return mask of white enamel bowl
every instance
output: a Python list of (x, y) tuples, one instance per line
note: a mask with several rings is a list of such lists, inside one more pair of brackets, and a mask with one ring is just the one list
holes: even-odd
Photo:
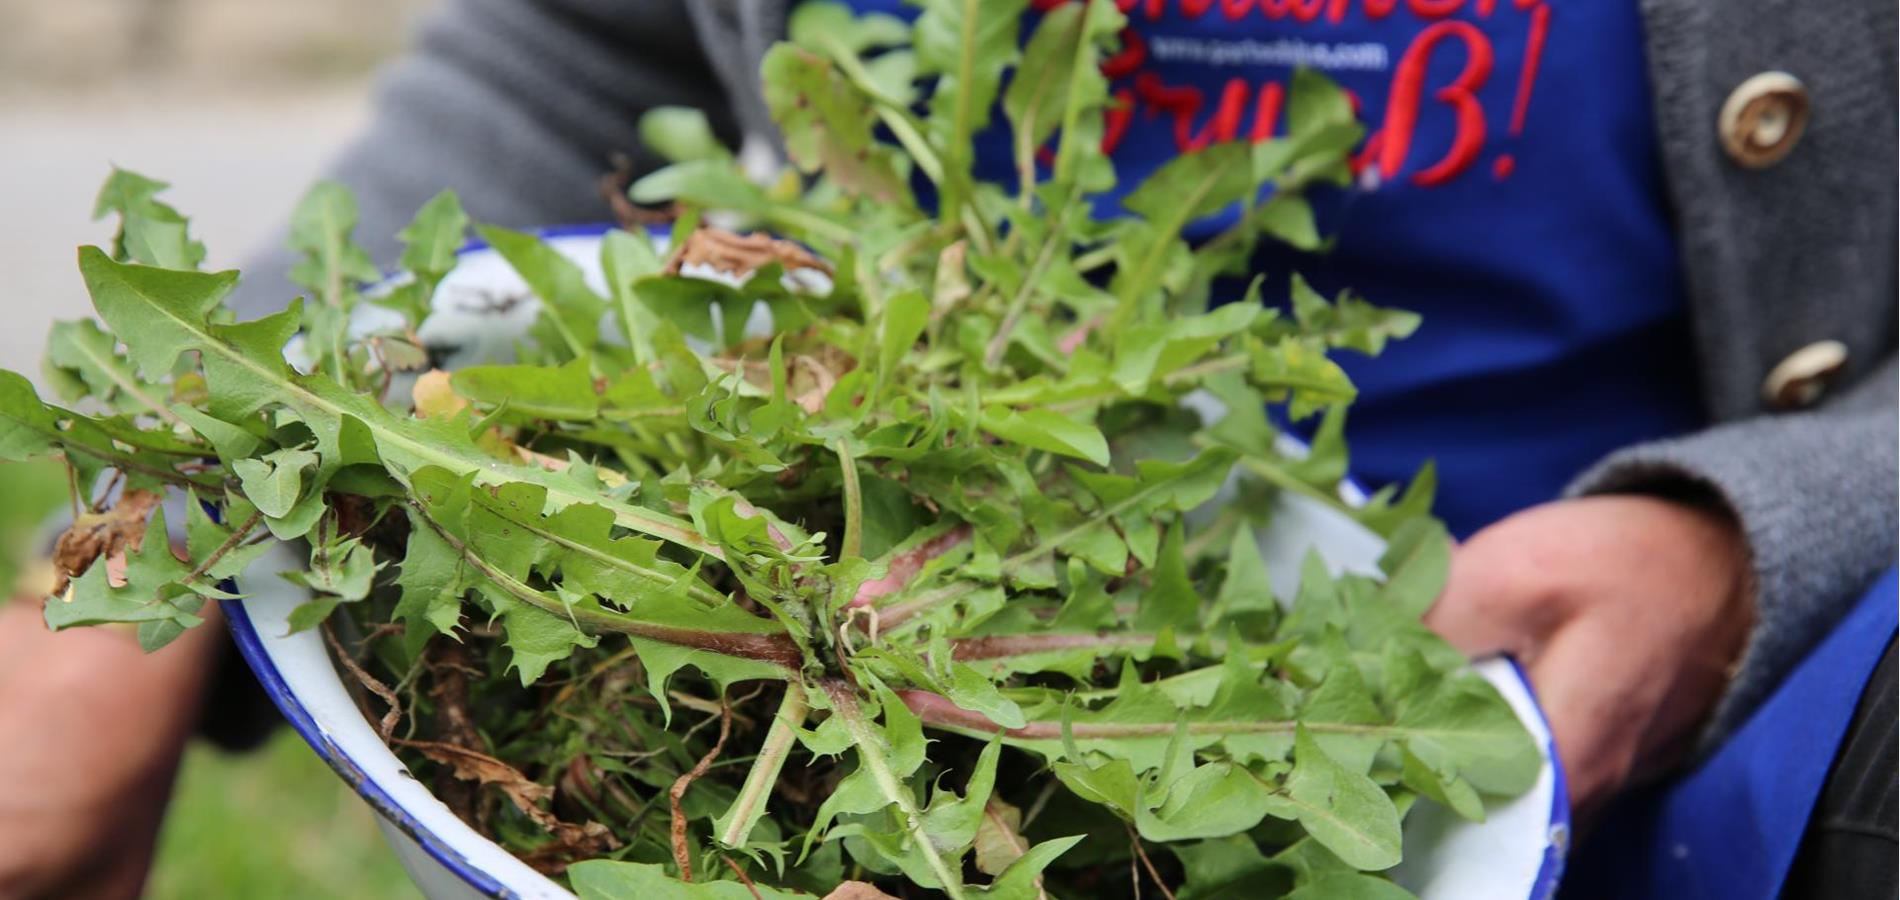
[[(572, 895), (463, 823), (425, 788), (383, 744), (346, 689), (317, 632), (289, 633), (288, 616), (307, 594), (274, 574), (299, 565), (293, 553), (283, 547), (259, 559), (240, 579), (248, 599), (224, 604), (238, 648), (293, 729), (379, 813), (379, 822), (414, 881), (430, 900), (494, 897), (568, 898)], [(1414, 811), (1406, 821), (1405, 859), (1393, 877), (1426, 900), (1543, 900), (1554, 895), (1568, 842), (1569, 810), (1548, 727), (1520, 670), (1508, 660), (1491, 660), (1478, 667), (1510, 703), (1545, 751), (1545, 763), (1533, 790), (1491, 811), (1483, 824), (1467, 823), (1429, 803)], [(534, 317), (535, 303), (525, 285), (493, 250), (473, 245), (437, 290), (434, 315), (420, 333), (450, 366), (505, 356)], [(1261, 545), (1278, 594), (1290, 596), (1300, 560), (1311, 547), (1336, 570), (1372, 571), (1383, 549), (1380, 539), (1342, 515), (1306, 498), (1284, 496)], [(558, 249), (582, 267), (598, 291), (605, 291), (598, 258), (602, 226), (544, 231)], [(1365, 494), (1348, 485), (1346, 499), (1361, 502)]]

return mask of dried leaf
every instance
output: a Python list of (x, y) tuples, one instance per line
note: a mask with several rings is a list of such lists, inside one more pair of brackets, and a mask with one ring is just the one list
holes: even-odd
[(662, 271), (664, 275), (679, 275), (685, 266), (704, 266), (720, 272), (743, 275), (775, 262), (781, 264), (785, 270), (812, 269), (831, 274), (831, 267), (804, 247), (792, 241), (775, 238), (763, 232), (740, 234), (717, 228), (704, 227), (694, 231), (674, 250)]
[(117, 504), (104, 512), (83, 514), (57, 539), (53, 557), (57, 575), (52, 593), (62, 593), (70, 580), (84, 574), (99, 557), (116, 555), (141, 543), (152, 510), (162, 501), (162, 495), (152, 491), (135, 489), (125, 491)]
[(847, 881), (840, 884), (823, 898), (823, 900), (897, 900), (893, 896), (866, 882), (858, 881)]
[(452, 386), (450, 373), (436, 368), (418, 377), (411, 391), (413, 406), (418, 415), (427, 418), (448, 418), (469, 407), (469, 401), (457, 394)]
[(608, 828), (597, 822), (578, 824), (563, 821), (538, 805), (544, 801), (552, 801), (554, 788), (534, 782), (508, 764), (478, 751), (442, 742), (401, 740), (397, 744), (417, 751), (433, 761), (449, 766), (457, 778), (497, 788), (522, 812), (553, 836), (553, 842), (538, 849), (525, 860), (543, 872), (557, 873), (570, 863), (620, 846)]
[(1022, 814), (1020, 809), (996, 797), (992, 797), (985, 806), (974, 845), (975, 860), (978, 870), (993, 876), (999, 875), (1024, 854), (1030, 846), (1020, 833)]

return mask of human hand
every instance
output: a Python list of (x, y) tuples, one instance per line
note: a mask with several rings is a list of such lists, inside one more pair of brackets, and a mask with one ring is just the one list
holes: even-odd
[(1480, 531), (1454, 552), (1447, 587), (1424, 621), (1472, 657), (1508, 653), (1524, 664), (1552, 727), (1575, 807), (1586, 815), (1630, 779), (1666, 767), (1680, 756), (1720, 695), (1744, 645), (1753, 616), (1746, 543), (1735, 522), (1718, 513), (1658, 498), (1632, 495), (1592, 497), (1555, 502), (1523, 511)]
[(120, 628), (85, 628), (54, 634), (45, 627), (38, 601), (0, 602), (0, 898), (76, 897), (136, 898), (141, 889), (179, 756), (196, 723), (203, 690), (220, 645), (215, 606), (208, 608), (208, 621), (153, 655), (142, 652), (133, 634)]

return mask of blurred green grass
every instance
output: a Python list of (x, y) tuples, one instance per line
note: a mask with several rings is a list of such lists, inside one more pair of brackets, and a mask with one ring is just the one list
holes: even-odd
[(280, 728), (265, 745), (247, 754), (227, 754), (200, 740), (187, 750), (162, 831), (146, 892), (147, 900), (204, 900), (208, 898), (272, 898), (276, 900), (413, 900), (420, 897), (374, 823), (370, 810), (289, 728)]

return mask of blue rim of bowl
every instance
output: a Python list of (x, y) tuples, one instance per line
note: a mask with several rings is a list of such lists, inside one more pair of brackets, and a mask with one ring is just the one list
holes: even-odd
[[(1546, 755), (1553, 774), (1551, 805), (1545, 837), (1544, 858), (1529, 895), (1529, 900), (1548, 900), (1555, 897), (1564, 872), (1567, 853), (1572, 840), (1571, 813), (1566, 775), (1552, 734), (1546, 741)], [(1537, 698), (1528, 675), (1516, 659), (1505, 657), (1511, 670), (1523, 684), (1538, 718), (1546, 733), (1551, 733), (1549, 721)]]
[(404, 809), (377, 782), (370, 778), (350, 755), (327, 736), (289, 686), (264, 647), (259, 634), (242, 601), (220, 601), (231, 635), (266, 693), (293, 728), (319, 756), (383, 818), (417, 843), (425, 853), (467, 884), (489, 897), (510, 898), (519, 896), (488, 873), (475, 866)]
[[(289, 687), (268, 654), (241, 601), (221, 601), (229, 628), (242, 656), (258, 678), (268, 696), (311, 748), (384, 818), (415, 841), (432, 858), (475, 889), (491, 897), (507, 898), (517, 896), (492, 876), (474, 866), (413, 817), (362, 771), (355, 761), (325, 735)], [(1543, 862), (1534, 880), (1528, 900), (1546, 900), (1554, 896), (1562, 875), (1571, 836), (1571, 813), (1565, 774), (1553, 737), (1546, 742), (1546, 755), (1554, 776)], [(530, 232), (543, 239), (598, 236), (618, 226), (601, 223), (543, 228)], [(1522, 667), (1515, 659), (1506, 658), (1514, 675), (1523, 683), (1544, 729), (1549, 732), (1549, 722)], [(458, 255), (488, 248), (487, 243), (474, 238), (457, 251)], [(1345, 483), (1362, 496), (1370, 495), (1357, 481), (1347, 477)]]

